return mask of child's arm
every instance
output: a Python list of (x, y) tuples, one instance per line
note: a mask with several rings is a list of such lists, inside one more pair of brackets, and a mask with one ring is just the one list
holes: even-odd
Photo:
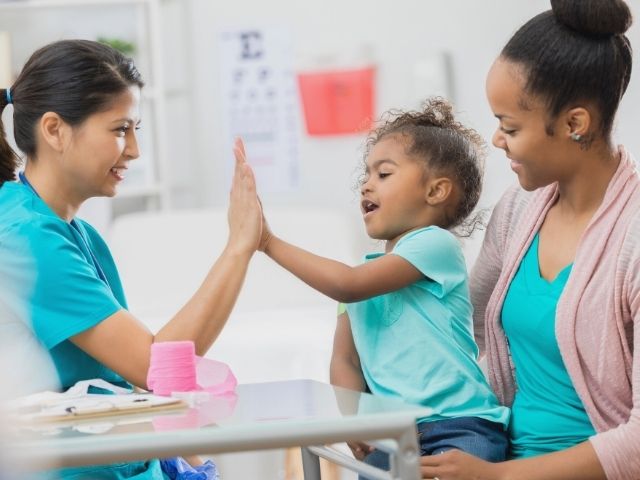
[[(334, 336), (334, 341), (330, 369), (330, 380), (332, 385), (343, 387), (353, 390), (362, 391), (366, 391), (366, 382), (362, 373), (359, 356), (354, 343), (350, 325), (350, 320), (346, 312), (339, 315)], [(364, 442), (356, 441), (351, 441), (347, 443), (355, 458), (362, 460), (375, 449)]]
[[(386, 255), (365, 264), (354, 267), (316, 255), (288, 243), (273, 235), (263, 217), (262, 234), (259, 249), (265, 253), (284, 268), (315, 289), (337, 301), (348, 303), (398, 290), (423, 278), (423, 274), (407, 260), (395, 255)], [(233, 149), (238, 162), (243, 164), (247, 161), (243, 148)]]
[(419, 270), (402, 257), (395, 255), (385, 255), (364, 264), (352, 267), (342, 263), (316, 255), (288, 243), (275, 236), (271, 235), (267, 242), (263, 243), (264, 252), (284, 268), (318, 291), (340, 302), (349, 303), (398, 290), (425, 277)]
[(330, 367), (330, 384), (354, 390), (361, 391), (366, 391), (366, 383), (362, 373), (359, 356), (354, 343), (350, 325), (350, 321), (346, 312), (338, 316), (334, 339), (332, 355)]

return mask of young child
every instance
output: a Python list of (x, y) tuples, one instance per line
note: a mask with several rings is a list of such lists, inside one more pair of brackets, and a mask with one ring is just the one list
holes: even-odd
[[(339, 314), (331, 366), (331, 379), (333, 384), (430, 407), (434, 414), (418, 420), (419, 440), (424, 456), (456, 448), (493, 462), (505, 459), (508, 447), (506, 429), (509, 417), (508, 409), (499, 405), (477, 362), (478, 348), (473, 339), (472, 314), (465, 262), (458, 240), (451, 232), (453, 228), (472, 230), (475, 222), (467, 220), (480, 197), (482, 178), (483, 142), (477, 133), (455, 121), (451, 106), (437, 97), (427, 102), (423, 111), (397, 114), (371, 133), (367, 144), (364, 176), (361, 185), (361, 207), (367, 232), (371, 238), (385, 240), (385, 252), (367, 255), (363, 264), (353, 267), (315, 255), (289, 244), (272, 234), (265, 223), (260, 249), (286, 269), (314, 288), (338, 301), (346, 303), (346, 311)], [(388, 469), (388, 456), (363, 444), (350, 444), (355, 456), (379, 468)], [(236, 149), (236, 155), (243, 160), (244, 152)]]

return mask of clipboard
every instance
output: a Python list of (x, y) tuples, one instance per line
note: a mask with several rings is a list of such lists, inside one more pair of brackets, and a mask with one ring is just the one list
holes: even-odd
[(54, 401), (50, 400), (40, 405), (34, 405), (9, 412), (11, 418), (21, 423), (52, 423), (122, 415), (159, 412), (184, 409), (188, 407), (187, 403), (178, 398), (158, 396), (148, 393), (130, 393), (117, 395), (89, 394), (58, 399)]

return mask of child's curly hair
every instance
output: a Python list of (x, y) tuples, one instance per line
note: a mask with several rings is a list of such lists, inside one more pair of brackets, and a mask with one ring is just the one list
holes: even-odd
[(381, 125), (370, 133), (365, 146), (365, 160), (374, 145), (388, 135), (400, 135), (408, 138), (406, 154), (425, 159), (425, 175), (429, 171), (435, 171), (449, 177), (460, 190), (459, 202), (441, 227), (452, 230), (460, 236), (470, 236), (477, 227), (483, 226), (482, 213), (470, 216), (477, 204), (482, 190), (482, 181), (486, 146), (484, 140), (475, 130), (465, 127), (455, 120), (451, 104), (439, 96), (426, 100), (422, 110), (405, 112), (393, 110), (388, 112), (383, 116)]

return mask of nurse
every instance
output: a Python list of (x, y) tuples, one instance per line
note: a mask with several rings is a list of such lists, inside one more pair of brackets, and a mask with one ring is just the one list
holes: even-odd
[[(105, 242), (91, 225), (75, 217), (80, 205), (91, 197), (115, 195), (130, 166), (139, 156), (137, 130), (142, 126), (139, 110), (142, 79), (132, 61), (110, 47), (93, 41), (73, 40), (49, 44), (33, 54), (10, 89), (0, 89), (0, 112), (12, 104), (15, 142), (27, 159), (25, 170), (16, 179), (17, 157), (8, 143), (0, 122), (0, 312), (0, 339), (13, 355), (12, 364), (28, 366), (21, 382), (30, 392), (50, 388), (64, 389), (83, 379), (100, 378), (113, 383), (126, 383), (145, 388), (152, 343), (179, 340), (193, 340), (198, 355), (204, 355), (223, 328), (241, 288), (249, 262), (258, 245), (261, 233), (261, 211), (255, 190), (255, 181), (249, 165), (237, 161), (231, 192), (228, 243), (199, 288), (183, 308), (154, 335), (129, 312), (117, 269)], [(163, 479), (158, 460), (58, 471), (59, 477)], [(162, 258), (158, 258), (158, 270), (149, 275), (172, 275), (162, 270)]]

